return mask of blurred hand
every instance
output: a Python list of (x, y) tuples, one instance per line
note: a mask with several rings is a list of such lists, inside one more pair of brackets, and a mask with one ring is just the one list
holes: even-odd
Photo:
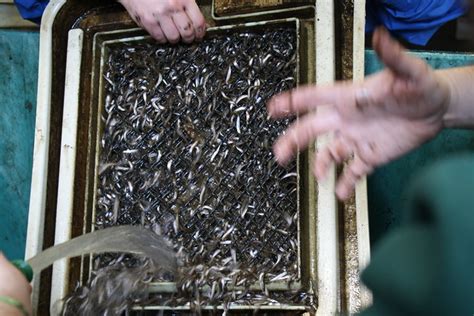
[(206, 28), (206, 22), (199, 8), (194, 0), (118, 0), (126, 9), (137, 24), (149, 32), (151, 36), (161, 43), (165, 42), (176, 43), (181, 39), (184, 43), (190, 43), (196, 40), (200, 40), (204, 37)]
[[(334, 131), (334, 137), (327, 147), (317, 153), (313, 167), (314, 174), (320, 180), (324, 179), (332, 163), (341, 163), (348, 159), (352, 159), (337, 182), (336, 193), (340, 199), (347, 199), (351, 194), (358, 179), (372, 172), (374, 168), (386, 163), (410, 151), (435, 136), (443, 127), (443, 118), (449, 102), (450, 94), (450, 86), (423, 61), (408, 55), (398, 43), (391, 39), (386, 30), (379, 29), (374, 33), (373, 47), (386, 66), (385, 70), (366, 78), (363, 83), (342, 82), (324, 86), (310, 86), (296, 89), (274, 97), (268, 104), (268, 111), (271, 117), (278, 118), (305, 113), (275, 142), (274, 151), (277, 161), (282, 164), (287, 163), (297, 152), (306, 148), (319, 136)], [(312, 110), (321, 107), (317, 113)]]
[[(15, 267), (0, 253), (0, 296), (6, 296), (14, 299), (22, 303), (26, 310), (31, 314), (32, 309), (30, 296), (31, 294), (31, 287), (23, 274)], [(5, 310), (17, 312), (15, 308), (11, 307), (0, 302), (1, 305), (0, 310), (3, 313)]]

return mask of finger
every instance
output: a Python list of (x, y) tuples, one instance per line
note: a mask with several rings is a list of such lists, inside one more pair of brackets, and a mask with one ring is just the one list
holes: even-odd
[(357, 150), (360, 158), (368, 164), (375, 166), (379, 164), (383, 161), (383, 157), (376, 142), (372, 142), (371, 141), (360, 144), (358, 147)]
[(326, 177), (329, 169), (332, 164), (335, 163), (339, 164), (353, 156), (354, 151), (354, 147), (348, 142), (342, 138), (336, 138), (326, 147), (321, 150), (317, 155), (314, 161), (313, 172), (316, 177), (319, 181), (323, 181)]
[(372, 167), (370, 166), (360, 158), (356, 156), (354, 160), (345, 168), (342, 174), (338, 180), (336, 187), (336, 194), (340, 200), (347, 200), (350, 196), (354, 190), (356, 184), (358, 180), (372, 171)]
[(336, 113), (328, 109), (328, 110), (323, 113), (315, 113), (309, 114), (300, 119), (299, 119), (288, 128), (285, 134), (279, 137), (274, 146), (274, 154), (279, 164), (284, 165), (293, 157), (296, 152), (306, 149), (308, 146), (318, 135), (326, 133), (337, 128), (338, 124), (338, 119)]
[(166, 42), (166, 39), (163, 33), (159, 23), (154, 17), (153, 15), (147, 15), (149, 16), (144, 16), (141, 20), (142, 27), (155, 39), (160, 42)]
[(194, 28), (189, 18), (185, 12), (183, 11), (178, 11), (172, 15), (172, 19), (174, 23), (180, 34), (182, 40), (186, 43), (191, 43), (195, 38), (195, 33)]
[(173, 21), (170, 16), (164, 15), (155, 15), (155, 17), (159, 23), (164, 34), (168, 42), (172, 43), (176, 43), (178, 42), (180, 38), (180, 34)]
[(166, 43), (167, 40), (159, 24), (157, 22), (156, 25), (153, 29), (154, 30), (149, 31), (150, 35), (157, 41), (160, 43)]
[(283, 93), (272, 98), (266, 107), (270, 117), (275, 118), (285, 117), (291, 115), (305, 113), (315, 108), (319, 105), (336, 105), (342, 101), (344, 96), (353, 96), (353, 90), (352, 86), (347, 85), (340, 83), (332, 85), (320, 86), (306, 86), (301, 88), (297, 88)]
[(134, 21), (138, 26), (143, 28), (143, 25), (141, 21), (141, 16), (137, 13), (133, 14), (135, 15), (131, 15), (131, 16)]
[(201, 11), (195, 1), (190, 1), (185, 4), (185, 5), (184, 9), (192, 24), (195, 31), (195, 34), (196, 38), (200, 40), (204, 37), (206, 30), (206, 22), (204, 17), (201, 12)]
[(393, 40), (388, 32), (383, 28), (379, 28), (375, 30), (373, 37), (373, 47), (384, 64), (395, 73), (403, 77), (418, 79), (424, 77), (428, 69), (427, 64), (420, 59), (411, 56), (406, 53), (404, 49), (397, 41)]

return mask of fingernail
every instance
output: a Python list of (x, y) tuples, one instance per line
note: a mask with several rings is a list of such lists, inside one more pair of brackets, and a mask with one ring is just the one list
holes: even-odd
[(346, 199), (345, 196), (345, 190), (342, 188), (338, 186), (336, 188), (336, 195), (339, 200), (344, 201)]
[(315, 173), (316, 173), (316, 177), (318, 181), (322, 182), (326, 181), (327, 177), (327, 176), (326, 172), (325, 172), (321, 170), (316, 170)]
[(282, 105), (281, 98), (277, 97), (273, 99), (271, 105), (273, 115), (274, 114), (281, 112), (285, 112), (283, 111), (282, 110)]
[(279, 104), (278, 103), (278, 98), (276, 97), (272, 97), (274, 98), (271, 98), (267, 105), (268, 112), (273, 116), (275, 114), (276, 114)]
[(273, 151), (275, 158), (275, 159), (278, 163), (281, 159), (280, 158), (281, 153), (281, 149), (277, 146), (274, 146)]
[(318, 162), (316, 157), (313, 164), (315, 166), (313, 167), (315, 176), (318, 181), (323, 182), (326, 178), (326, 173), (324, 172), (325, 168), (325, 166), (320, 164), (322, 163), (320, 162)]
[(274, 116), (274, 112), (275, 112), (273, 108), (272, 104), (269, 104), (267, 108), (268, 116), (267, 118), (270, 119)]

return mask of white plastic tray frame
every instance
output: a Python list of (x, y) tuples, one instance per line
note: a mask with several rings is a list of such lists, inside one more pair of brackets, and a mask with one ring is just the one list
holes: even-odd
[[(52, 0), (44, 13), (40, 38), (40, 60), (34, 154), (26, 253), (26, 259), (30, 258), (42, 250), (44, 223), (50, 125), (51, 84), (52, 68), (52, 26), (56, 15), (67, 0)], [(318, 183), (318, 200), (317, 207), (325, 212), (319, 212), (316, 222), (317, 232), (317, 257), (312, 268), (318, 270), (318, 281), (317, 288), (319, 304), (317, 315), (337, 315), (340, 311), (340, 273), (339, 269), (337, 205), (334, 192), (335, 180), (335, 168), (331, 168), (331, 174), (324, 183)], [(321, 84), (333, 82), (335, 77), (334, 3), (330, 1), (316, 1), (316, 83)], [(72, 123), (77, 124), (77, 91), (73, 91), (78, 79), (69, 78), (70, 88), (66, 87), (65, 98), (71, 97), (65, 105), (76, 109), (63, 119), (63, 124), (69, 124), (70, 128), (68, 135), (63, 135), (60, 167), (60, 171), (73, 176), (73, 168), (69, 168), (75, 160), (75, 144), (72, 140), (75, 135), (77, 126), (70, 125)], [(356, 188), (356, 199), (358, 234), (359, 266), (361, 270), (370, 261), (370, 249), (368, 225), (368, 215), (366, 182), (365, 178)], [(356, 0), (354, 14), (354, 81), (363, 78), (364, 46), (365, 0)], [(70, 40), (68, 46), (71, 50), (71, 59), (68, 54), (68, 63), (67, 77), (75, 69), (79, 76), (80, 63), (71, 61), (80, 51), (82, 40), (82, 32), (73, 32), (69, 34)], [(64, 285), (67, 280), (53, 277), (52, 291), (52, 302), (64, 295)], [(70, 239), (70, 230), (56, 232), (55, 244)], [(39, 279), (35, 278), (33, 285), (33, 306), (37, 307)], [(369, 305), (371, 301), (370, 293), (362, 288), (361, 299), (363, 306)], [(316, 149), (321, 148), (330, 140), (329, 136), (319, 138), (316, 143)], [(64, 206), (69, 213), (70, 201), (62, 200), (58, 193), (58, 206)], [(68, 268), (65, 261), (54, 264), (57, 273)], [(64, 185), (72, 183), (72, 178), (59, 176)], [(72, 189), (72, 185), (68, 188), (63, 188), (67, 191)], [(62, 220), (71, 221), (68, 216)]]

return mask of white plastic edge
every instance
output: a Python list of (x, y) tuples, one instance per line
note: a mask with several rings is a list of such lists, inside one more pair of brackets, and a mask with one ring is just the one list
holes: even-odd
[[(33, 158), (32, 177), (28, 221), (27, 234), (27, 239), (25, 253), (25, 259), (29, 259), (42, 251), (45, 213), (45, 206), (48, 166), (48, 159), (50, 128), (50, 114), (52, 67), (52, 29), (53, 23), (57, 14), (67, 0), (52, 0), (49, 3), (43, 15), (40, 33), (38, 84), (35, 136)], [(32, 303), (34, 308), (37, 306), (38, 301), (39, 279), (39, 275), (33, 279)]]
[[(340, 285), (338, 229), (338, 219), (337, 206), (335, 194), (335, 167), (332, 166), (326, 181), (317, 183), (318, 188), (317, 213), (317, 247), (316, 251), (317, 255), (318, 278), (317, 291), (319, 304), (316, 315), (326, 316), (338, 314), (340, 303)], [(335, 48), (334, 1), (316, 1), (315, 41), (316, 45), (316, 83), (321, 84), (333, 82), (335, 78)], [(329, 141), (331, 136), (324, 136), (318, 138), (316, 142), (316, 149), (317, 151), (324, 147)], [(325, 111), (324, 107), (320, 107), (317, 111)]]
[[(370, 244), (369, 222), (367, 192), (367, 179), (365, 176), (356, 186), (356, 211), (357, 231), (359, 263), (359, 270), (362, 271), (369, 264), (371, 255)], [(354, 81), (360, 81), (364, 79), (365, 73), (365, 20), (366, 10), (365, 8), (366, 0), (355, 0), (354, 5), (353, 60), (353, 77)], [(361, 283), (360, 295), (361, 309), (370, 306), (372, 302), (372, 297), (370, 291)]]
[[(71, 29), (68, 34), (67, 60), (66, 65), (65, 85), (63, 118), (59, 175), (58, 186), (57, 213), (55, 232), (55, 244), (59, 244), (71, 239), (75, 172), (76, 154), (76, 145), (79, 114), (79, 102), (80, 74), (83, 43), (83, 29)], [(51, 295), (51, 314), (55, 314), (53, 308), (60, 308), (61, 304), (57, 304), (67, 293), (69, 262), (66, 258), (54, 263), (53, 268)]]

